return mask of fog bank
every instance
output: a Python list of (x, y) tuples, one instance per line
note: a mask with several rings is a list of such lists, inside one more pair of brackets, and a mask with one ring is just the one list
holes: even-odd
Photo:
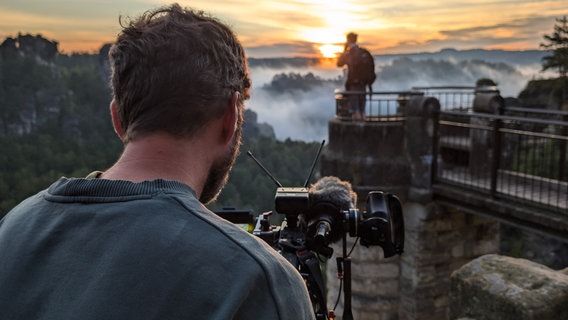
[[(320, 141), (327, 138), (327, 123), (335, 114), (334, 89), (342, 89), (344, 70), (328, 64), (322, 66), (312, 62), (303, 65), (295, 60), (295, 64), (277, 63), (273, 61), (268, 64), (256, 63), (249, 66), (253, 83), (251, 98), (245, 105), (258, 114), (258, 121), (270, 124), (274, 129), (277, 139), (282, 140), (287, 139), (309, 141)], [(457, 86), (474, 86), (476, 81), (481, 78), (489, 78), (495, 81), (503, 97), (516, 97), (523, 89), (527, 82), (533, 79), (548, 76), (540, 72), (540, 62), (519, 64), (500, 62), (489, 62), (478, 60), (460, 60), (452, 58), (442, 59), (423, 59), (403, 57), (387, 58), (375, 57), (377, 75), (377, 79), (373, 87), (373, 91), (402, 91), (409, 90), (413, 87), (442, 86), (446, 85)]]

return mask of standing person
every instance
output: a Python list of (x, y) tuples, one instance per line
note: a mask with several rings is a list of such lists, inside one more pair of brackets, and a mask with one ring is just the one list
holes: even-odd
[(268, 245), (211, 212), (204, 205), (214, 200), (224, 185), (239, 149), (244, 101), (248, 97), (250, 82), (244, 51), (233, 32), (223, 23), (201, 12), (183, 8), (176, 4), (145, 13), (124, 27), (109, 53), (113, 94), (110, 110), (115, 131), (124, 144), (123, 152), (115, 164), (106, 171), (94, 173), (87, 178), (61, 178), (49, 187), (19, 204), (0, 221), (0, 319), (312, 319), (314, 315), (306, 287), (299, 273)]
[(347, 78), (345, 85), (346, 91), (353, 91), (357, 92), (348, 95), (348, 99), (349, 109), (352, 115), (352, 120), (357, 121), (365, 121), (365, 107), (366, 101), (365, 90), (368, 85), (371, 93), (371, 86), (376, 77), (374, 70), (374, 61), (372, 56), (366, 49), (359, 47), (357, 40), (358, 34), (351, 32), (346, 35), (346, 42), (344, 52), (338, 57), (337, 66), (340, 67), (347, 65), (348, 69)]

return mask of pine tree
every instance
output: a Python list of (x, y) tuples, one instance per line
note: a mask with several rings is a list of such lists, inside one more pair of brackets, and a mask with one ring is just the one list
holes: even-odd
[(563, 83), (562, 87), (561, 102), (562, 107), (566, 103), (567, 91), (567, 87), (568, 83), (566, 79), (568, 71), (568, 20), (567, 16), (562, 17), (564, 18), (556, 19), (557, 23), (554, 27), (554, 32), (549, 35), (544, 35), (545, 43), (541, 43), (540, 47), (544, 48), (551, 51), (550, 55), (543, 57), (542, 62), (542, 70), (544, 71), (550, 69), (557, 69)]

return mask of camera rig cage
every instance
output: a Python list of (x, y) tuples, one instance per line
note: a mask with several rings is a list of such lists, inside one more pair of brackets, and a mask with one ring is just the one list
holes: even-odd
[[(380, 191), (370, 191), (366, 199), (366, 210), (361, 213), (355, 206), (354, 201), (345, 201), (345, 198), (356, 198), (356, 194), (351, 190), (350, 184), (333, 177), (323, 178), (309, 189), (308, 186), (322, 149), (325, 143), (325, 139), (320, 146), (307, 179), (302, 187), (284, 187), (253, 155), (251, 151), (246, 152), (277, 185), (275, 197), (275, 212), (286, 216), (280, 226), (272, 225), (269, 220), (272, 211), (260, 214), (255, 220), (251, 211), (226, 209), (215, 212), (220, 216), (234, 223), (248, 225), (247, 230), (267, 243), (275, 249), (299, 271), (306, 283), (316, 319), (334, 319), (335, 309), (339, 301), (342, 288), (344, 296), (343, 320), (353, 320), (351, 305), (351, 253), (358, 240), (364, 246), (381, 246), (385, 258), (402, 254), (404, 249), (404, 223), (401, 204), (398, 198), (394, 195)], [(336, 258), (340, 287), (334, 308), (328, 310), (323, 276), (320, 264), (322, 256), (328, 259), (332, 257), (333, 251), (329, 244), (342, 240), (342, 256)], [(352, 249), (347, 252), (347, 234), (356, 239)]]

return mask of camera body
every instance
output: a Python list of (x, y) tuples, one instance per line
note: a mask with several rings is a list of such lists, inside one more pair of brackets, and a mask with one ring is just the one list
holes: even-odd
[(331, 257), (328, 245), (341, 239), (344, 232), (352, 237), (360, 238), (361, 245), (368, 247), (378, 245), (383, 249), (384, 257), (390, 257), (396, 254), (402, 254), (404, 249), (404, 224), (400, 200), (395, 195), (379, 191), (373, 191), (368, 194), (366, 201), (366, 210), (361, 213), (358, 209), (352, 208), (345, 210), (330, 202), (321, 202), (315, 201), (306, 188), (293, 188), (279, 187), (275, 196), (275, 212), (287, 216), (282, 225), (278, 227), (268, 225), (268, 215), (259, 215), (253, 234), (257, 235), (273, 246), (284, 245), (291, 248), (302, 246)]
[(351, 211), (347, 214), (351, 216), (347, 218), (350, 224), (349, 233), (351, 237), (360, 237), (362, 245), (367, 247), (377, 245), (383, 249), (385, 257), (390, 257), (396, 254), (401, 255), (404, 250), (404, 222), (400, 200), (395, 195), (379, 191), (373, 191), (368, 194), (366, 202), (366, 211), (362, 214), (360, 218), (353, 217)]

